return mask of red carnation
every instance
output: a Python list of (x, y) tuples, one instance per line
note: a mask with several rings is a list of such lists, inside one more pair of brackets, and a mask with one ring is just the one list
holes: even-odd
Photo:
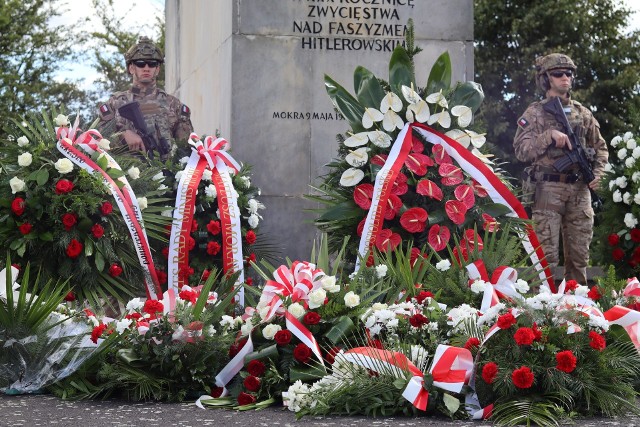
[(265, 364), (262, 361), (255, 359), (253, 360), (252, 360), (247, 364), (246, 368), (250, 375), (257, 377), (261, 377), (265, 372), (266, 368)]
[(77, 215), (74, 213), (66, 213), (62, 215), (61, 219), (64, 227), (66, 231), (70, 231), (72, 227), (76, 224), (77, 224)]
[(107, 325), (101, 323), (93, 329), (91, 335), (91, 341), (97, 344), (98, 339), (100, 338), (107, 327)]
[(196, 245), (195, 239), (192, 237), (191, 236), (187, 236), (187, 240), (186, 245), (188, 250), (190, 251), (194, 249)]
[(199, 295), (195, 292), (192, 290), (181, 290), (178, 295), (181, 300), (188, 301), (194, 304), (196, 303)]
[(156, 270), (156, 276), (157, 274), (159, 284), (162, 285), (167, 283), (167, 279), (168, 279), (167, 275), (168, 274), (161, 270)]
[(422, 291), (415, 297), (416, 301), (420, 304), (423, 304), (426, 299), (429, 298), (434, 298), (434, 294), (429, 291)]
[(18, 227), (21, 234), (26, 235), (30, 233), (32, 229), (32, 224), (25, 222)]
[(74, 239), (72, 239), (66, 249), (66, 253), (69, 258), (74, 259), (78, 257), (81, 253), (83, 249), (83, 245), (78, 240)]
[(576, 356), (570, 350), (567, 350), (556, 353), (556, 358), (557, 364), (556, 369), (567, 373), (571, 373), (576, 368), (577, 360)]
[(535, 338), (535, 334), (531, 328), (525, 327), (520, 327), (516, 332), (513, 337), (517, 344), (522, 346), (523, 345), (531, 345)]
[(187, 280), (193, 275), (195, 271), (193, 267), (188, 266), (184, 266), (179, 269), (178, 274), (179, 278), (182, 279)]
[(74, 186), (74, 184), (70, 181), (65, 179), (61, 179), (56, 183), (55, 190), (56, 194), (60, 195), (63, 194), (68, 193), (73, 190)]
[(603, 336), (594, 331), (590, 331), (589, 334), (590, 342), (590, 346), (594, 349), (601, 351), (606, 347), (606, 342)]
[(308, 325), (315, 325), (319, 323), (321, 319), (321, 317), (318, 313), (310, 311), (305, 314), (303, 318), (303, 322)]
[(251, 394), (243, 392), (240, 392), (237, 398), (238, 403), (240, 406), (252, 404), (256, 402), (256, 397)]
[(103, 202), (100, 209), (102, 214), (104, 215), (108, 215), (113, 212), (113, 207), (111, 203), (106, 201), (104, 202)]
[(421, 313), (417, 313), (415, 314), (409, 318), (409, 322), (413, 327), (418, 328), (419, 328), (429, 323), (429, 319)]
[(255, 263), (257, 258), (255, 253), (252, 253), (245, 257), (245, 261), (248, 263)]
[(220, 221), (217, 221), (211, 220), (207, 225), (206, 227), (209, 233), (213, 234), (211, 235), (216, 235), (220, 233), (221, 229)]
[(518, 388), (524, 389), (529, 388), (533, 385), (534, 380), (534, 376), (532, 372), (529, 367), (524, 366), (520, 368), (513, 371), (511, 376), (513, 384)]
[(472, 350), (473, 348), (477, 348), (480, 344), (480, 343), (479, 339), (475, 337), (472, 337), (468, 339), (464, 345), (464, 348), (468, 350)]
[(150, 300), (150, 299), (145, 301), (145, 303), (143, 307), (143, 312), (147, 313), (153, 316), (154, 315), (159, 312), (162, 313), (164, 309), (164, 307), (163, 303), (157, 300)]
[(247, 243), (247, 244), (251, 245), (255, 243), (257, 238), (255, 233), (253, 230), (249, 230), (245, 235), (245, 240)]
[(244, 380), (243, 384), (245, 388), (249, 391), (253, 392), (257, 392), (260, 388), (261, 383), (260, 379), (254, 376), (250, 375)]
[(625, 255), (623, 250), (619, 248), (615, 248), (612, 252), (612, 258), (616, 261), (620, 261), (624, 259), (624, 255)]
[(100, 238), (104, 235), (104, 228), (99, 224), (94, 224), (91, 229), (92, 234), (95, 238), (99, 239)]
[(576, 280), (567, 280), (565, 284), (565, 293), (567, 293), (571, 291), (575, 291), (576, 288), (577, 290), (578, 284)]
[(593, 286), (591, 287), (587, 295), (588, 297), (594, 301), (601, 299), (602, 295), (598, 287), (599, 286)]
[(70, 302), (75, 301), (76, 297), (74, 293), (71, 291), (70, 290), (64, 298), (64, 300)]
[(20, 216), (24, 214), (25, 210), (25, 206), (26, 204), (24, 199), (19, 197), (13, 200), (11, 204), (11, 209), (13, 213), (17, 216)]
[(516, 323), (516, 319), (510, 312), (505, 314), (498, 317), (497, 324), (500, 329), (507, 329), (509, 328)]
[[(211, 273), (211, 271), (206, 269), (202, 272), (201, 281), (206, 282), (208, 279)], [(245, 282), (246, 284), (246, 281)]]
[(485, 364), (482, 370), (482, 374), (481, 374), (484, 381), (488, 384), (492, 384), (494, 381), (498, 373), (498, 365), (494, 362), (490, 362), (486, 364)]
[(636, 228), (635, 228), (631, 230), (630, 235), (632, 241), (637, 243), (640, 242), (640, 229)]
[(543, 335), (541, 330), (538, 328), (537, 323), (534, 322), (531, 329), (535, 336), (534, 341), (539, 341), (541, 340)]
[(121, 275), (123, 271), (122, 267), (117, 263), (113, 263), (110, 267), (109, 270), (109, 274), (113, 277), (117, 277)]
[(207, 244), (207, 252), (208, 254), (213, 256), (217, 255), (220, 251), (221, 247), (219, 243), (214, 241), (209, 241)]
[(245, 277), (245, 284), (248, 286), (253, 286), (253, 279), (251, 277), (247, 277), (246, 279)]
[(621, 237), (617, 234), (613, 233), (608, 236), (608, 242), (610, 246), (614, 246), (618, 245), (620, 238)]
[(300, 343), (295, 348), (293, 352), (293, 355), (296, 360), (301, 363), (308, 363), (310, 360), (312, 353), (308, 346), (306, 344)]
[(292, 338), (292, 334), (290, 331), (286, 330), (278, 330), (274, 336), (274, 339), (277, 344), (281, 346), (285, 346), (289, 344)]

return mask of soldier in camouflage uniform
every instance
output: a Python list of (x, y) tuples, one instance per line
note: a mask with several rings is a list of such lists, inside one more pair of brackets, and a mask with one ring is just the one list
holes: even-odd
[(156, 79), (160, 71), (160, 67), (164, 60), (162, 51), (147, 37), (141, 37), (138, 42), (126, 52), (125, 57), (128, 72), (132, 75), (133, 79), (132, 87), (127, 91), (114, 93), (109, 100), (99, 108), (100, 118), (98, 129), (103, 133), (121, 132), (122, 142), (127, 144), (130, 151), (144, 151), (145, 147), (141, 138), (130, 121), (120, 116), (117, 109), (123, 105), (133, 101), (138, 101), (149, 131), (156, 139), (156, 143), (163, 144), (167, 152), (173, 152), (176, 148), (175, 144), (186, 147), (188, 138), (193, 129), (190, 118), (190, 109), (175, 97), (168, 94), (156, 86)]
[[(564, 250), (565, 277), (586, 285), (586, 269), (589, 259), (589, 248), (593, 235), (594, 214), (591, 203), (590, 188), (596, 190), (608, 159), (606, 143), (600, 134), (598, 122), (589, 110), (571, 98), (570, 94), (577, 67), (567, 55), (555, 53), (536, 59), (537, 84), (546, 96), (544, 100), (532, 103), (520, 118), (514, 144), (516, 157), (523, 162), (531, 163), (531, 167), (527, 168), (531, 180), (535, 182), (535, 198), (532, 208), (532, 217), (535, 229), (549, 265), (553, 268), (559, 264), (559, 246), (561, 233)], [(572, 145), (562, 126), (552, 114), (543, 110), (543, 105), (553, 98), (559, 97), (569, 121), (580, 141), (590, 161), (596, 178), (591, 182), (584, 182), (577, 164), (560, 174), (552, 165), (564, 156), (564, 150), (573, 150)]]

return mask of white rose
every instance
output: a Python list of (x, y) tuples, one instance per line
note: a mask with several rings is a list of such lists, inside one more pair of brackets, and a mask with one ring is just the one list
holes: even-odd
[(334, 276), (325, 276), (320, 280), (322, 288), (327, 291), (333, 293), (339, 292), (340, 291), (340, 287), (341, 286), (336, 283), (336, 277)]
[(302, 318), (305, 315), (306, 311), (302, 305), (296, 302), (292, 304), (287, 307), (287, 311), (289, 311), (292, 315), (298, 319)]
[(618, 151), (617, 155), (620, 160), (624, 160), (627, 156), (627, 149), (625, 148), (623, 148)]
[(632, 204), (631, 203), (631, 194), (629, 192), (625, 192), (623, 196), (623, 202), (628, 205)]
[(617, 190), (613, 193), (612, 197), (613, 201), (617, 203), (621, 202), (622, 200), (622, 195), (620, 191), (621, 190)]
[(141, 298), (134, 298), (127, 303), (126, 308), (129, 312), (133, 312), (133, 311), (141, 309), (144, 305), (144, 302), (141, 301)]
[(326, 291), (323, 289), (317, 289), (309, 293), (309, 301), (308, 305), (310, 309), (314, 309), (324, 305), (324, 304), (326, 297)]
[(22, 136), (17, 139), (17, 143), (19, 147), (23, 147), (29, 144), (29, 141), (27, 137), (26, 136)]
[(210, 184), (206, 187), (205, 188), (205, 194), (206, 196), (211, 198), (214, 199), (217, 197), (217, 191), (215, 185), (211, 184)]
[(626, 215), (625, 213), (624, 221), (625, 225), (629, 228), (634, 228), (638, 223), (638, 221), (632, 213), (627, 213)]
[(476, 280), (471, 284), (470, 289), (473, 293), (478, 294), (484, 291), (486, 287), (487, 283), (483, 280)]
[(203, 172), (202, 176), (202, 180), (209, 182), (213, 181), (212, 180), (212, 171), (208, 169), (205, 169)]
[(13, 177), (9, 182), (10, 186), (12, 190), (12, 194), (22, 191), (26, 188), (25, 182), (20, 179), (16, 177)]
[(262, 331), (262, 333), (265, 339), (273, 340), (275, 335), (278, 331), (282, 330), (281, 326), (276, 324), (268, 324)]
[(138, 167), (130, 167), (132, 168), (128, 169), (127, 173), (131, 179), (135, 180), (139, 178), (140, 176), (140, 171)]
[(250, 318), (248, 319), (247, 319), (245, 324), (242, 325), (240, 329), (241, 335), (242, 336), (246, 336), (250, 335), (253, 329), (253, 325)]
[(155, 181), (163, 181), (165, 177), (162, 171), (152, 177), (152, 180)]
[(440, 261), (435, 265), (436, 269), (443, 272), (448, 270), (451, 266), (451, 262), (447, 259), (445, 259)]
[(251, 228), (254, 229), (258, 226), (259, 222), (259, 219), (257, 215), (253, 214), (251, 214), (248, 219), (248, 223)]
[(382, 278), (386, 276), (388, 269), (388, 268), (386, 265), (382, 264), (375, 267), (376, 271), (376, 275), (378, 278)]
[(121, 334), (126, 330), (128, 329), (132, 322), (132, 319), (123, 319), (121, 320), (116, 322), (116, 329), (117, 333)]
[(143, 210), (147, 208), (148, 206), (148, 201), (146, 197), (138, 197), (137, 199), (140, 209)]
[(33, 159), (33, 157), (31, 153), (26, 152), (18, 156), (18, 165), (22, 167), (24, 167), (28, 166), (32, 163)]
[(615, 181), (617, 186), (621, 188), (626, 188), (627, 184), (628, 184), (627, 179), (625, 176), (617, 177)]
[(106, 151), (110, 150), (110, 141), (107, 139), (103, 138), (98, 141), (98, 147), (103, 150)]
[(615, 148), (616, 146), (617, 148), (618, 144), (622, 141), (622, 138), (620, 136), (616, 136), (611, 140), (610, 145)]
[(69, 123), (68, 117), (62, 114), (60, 114), (54, 118), (54, 123), (55, 121), (56, 126), (67, 126)]
[(344, 297), (345, 305), (350, 308), (357, 307), (360, 303), (360, 296), (354, 293), (353, 291), (349, 291)]
[(61, 174), (66, 174), (72, 171), (73, 169), (73, 164), (70, 160), (66, 158), (63, 158), (56, 161), (54, 165), (57, 171)]
[(634, 166), (636, 159), (633, 157), (628, 157), (625, 161), (625, 165), (627, 168), (631, 168)]

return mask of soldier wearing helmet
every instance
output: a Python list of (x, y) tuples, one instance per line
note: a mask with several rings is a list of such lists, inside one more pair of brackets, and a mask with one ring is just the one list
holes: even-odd
[[(593, 235), (594, 212), (591, 203), (590, 189), (597, 189), (608, 160), (608, 154), (605, 141), (600, 134), (599, 125), (590, 110), (571, 98), (571, 91), (576, 75), (577, 68), (571, 58), (564, 54), (553, 53), (536, 59), (536, 83), (545, 96), (543, 100), (532, 103), (518, 120), (518, 127), (514, 141), (515, 154), (518, 160), (532, 164), (525, 171), (535, 187), (535, 194), (532, 206), (532, 216), (534, 227), (550, 267), (558, 266), (560, 241), (562, 235), (565, 277), (586, 285), (586, 269), (589, 258), (589, 248)], [(573, 165), (567, 170), (560, 172), (553, 167), (555, 162), (565, 156), (565, 152), (574, 148), (562, 124), (557, 121), (554, 116), (542, 108), (554, 97), (559, 97), (568, 120), (586, 153), (596, 178), (590, 182), (584, 182), (578, 165)]]
[(167, 152), (173, 152), (178, 145), (186, 147), (188, 138), (193, 129), (190, 118), (190, 109), (176, 98), (156, 86), (156, 80), (164, 60), (162, 50), (147, 37), (142, 37), (124, 54), (128, 73), (132, 75), (132, 87), (126, 91), (114, 93), (107, 102), (99, 107), (100, 121), (98, 128), (103, 132), (118, 132), (121, 136), (123, 143), (126, 143), (130, 151), (145, 151), (142, 139), (130, 121), (120, 116), (117, 110), (123, 105), (133, 101), (138, 101), (148, 129), (155, 138), (158, 144), (162, 144)]

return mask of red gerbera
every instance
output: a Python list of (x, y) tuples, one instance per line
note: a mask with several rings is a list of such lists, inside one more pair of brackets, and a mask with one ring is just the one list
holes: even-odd
[(454, 190), (454, 194), (457, 200), (461, 201), (467, 209), (471, 209), (475, 203), (475, 196), (473, 190), (469, 185), (464, 184), (459, 186)]
[(416, 193), (429, 197), (438, 201), (441, 201), (443, 198), (443, 193), (436, 183), (428, 179), (423, 179), (418, 182), (416, 189)]
[(515, 333), (513, 337), (516, 343), (521, 346), (524, 345), (531, 345), (535, 339), (535, 335), (532, 329), (527, 327), (520, 327)]
[(498, 365), (494, 362), (489, 362), (483, 366), (482, 373), (482, 377), (484, 381), (488, 384), (492, 384), (495, 380), (496, 377), (498, 373)]
[(556, 369), (564, 372), (569, 373), (575, 370), (577, 363), (577, 359), (575, 355), (570, 350), (567, 350), (556, 353), (556, 357), (557, 364)]
[(376, 239), (376, 247), (382, 252), (393, 251), (400, 244), (402, 240), (400, 234), (394, 233), (389, 229), (382, 229)]
[(447, 245), (449, 241), (450, 237), (450, 231), (446, 226), (442, 226), (438, 224), (435, 224), (429, 229), (428, 238), (429, 245), (437, 252), (443, 250)]
[(418, 207), (414, 207), (405, 211), (400, 218), (400, 223), (405, 230), (412, 233), (417, 233), (421, 232), (425, 230), (427, 224), (428, 216), (427, 212), (422, 208)]
[(448, 200), (445, 204), (445, 210), (447, 215), (451, 221), (458, 225), (464, 223), (467, 210), (466, 206), (462, 202), (455, 200)]
[(369, 183), (363, 183), (355, 187), (353, 197), (356, 204), (363, 209), (368, 210), (371, 206), (374, 189), (373, 185)]

